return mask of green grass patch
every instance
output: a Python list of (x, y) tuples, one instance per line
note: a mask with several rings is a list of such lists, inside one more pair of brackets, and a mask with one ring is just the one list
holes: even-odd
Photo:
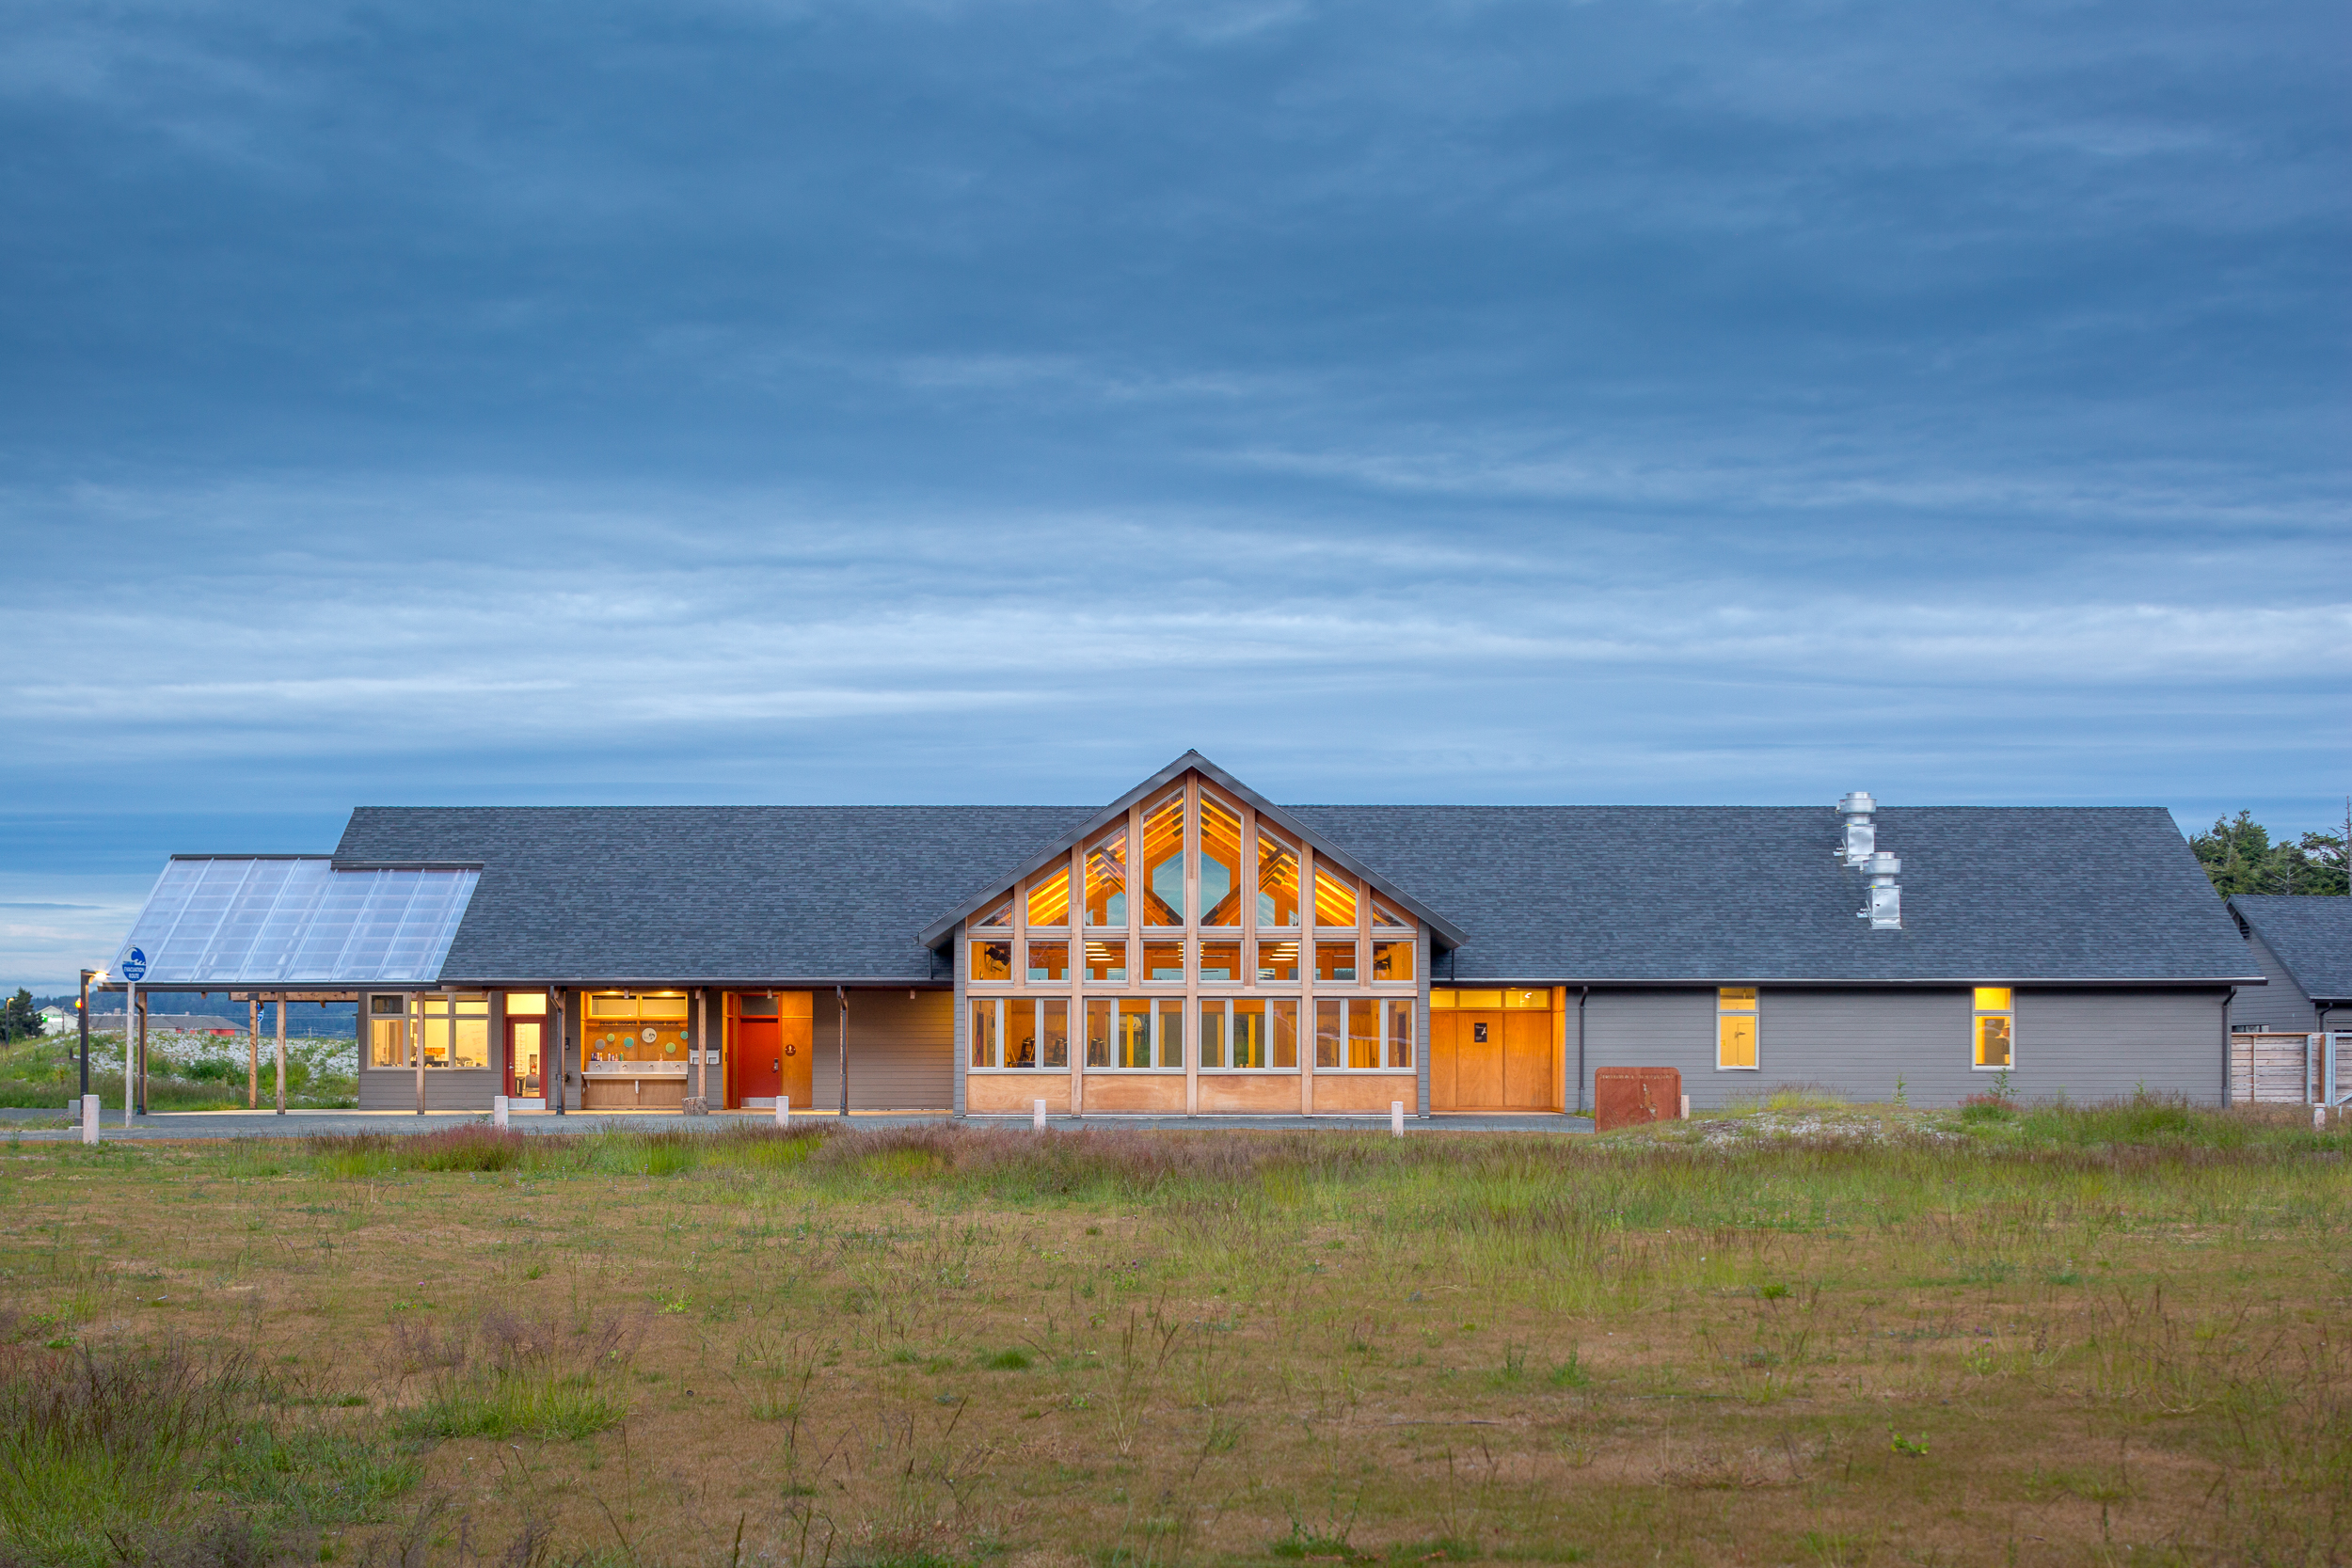
[(586, 1376), (524, 1373), (490, 1374), (436, 1393), (421, 1407), (399, 1418), (397, 1429), (404, 1435), (423, 1438), (508, 1438), (582, 1439), (618, 1424), (628, 1414), (627, 1405)]

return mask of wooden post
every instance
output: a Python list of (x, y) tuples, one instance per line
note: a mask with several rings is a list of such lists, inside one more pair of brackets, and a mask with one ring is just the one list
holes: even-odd
[(248, 1089), (248, 1110), (258, 1109), (259, 1023), (260, 993), (254, 993), (248, 997), (249, 1015)]
[(136, 1087), (138, 1113), (145, 1116), (149, 1112), (148, 998), (141, 996), (136, 1016), (136, 1045), (137, 1049)]
[(552, 990), (556, 1026), (553, 1046), (554, 1069), (550, 1076), (543, 1066), (543, 1095), (551, 1087), (554, 1112), (559, 1116), (566, 1114), (567, 1012), (564, 990), (558, 989)]
[(425, 1031), (423, 1003), (425, 993), (416, 993), (411, 1011), (411, 1050), (414, 1067), (416, 1096), (416, 1115), (424, 1116), (426, 1108), (426, 1093), (423, 1042)]
[(696, 992), (696, 1088), (695, 1093), (703, 1114), (707, 1115), (707, 1072), (708, 1061), (707, 990), (699, 988)]
[(287, 1026), (284, 993), (280, 992), (277, 1001), (276, 1045), (276, 1115), (286, 1115), (287, 1092)]
[(846, 1063), (846, 1022), (849, 1006), (845, 987), (836, 985), (838, 1007), (837, 1048), (837, 1068), (839, 1082), (839, 1117), (846, 1119), (850, 1114), (849, 1092)]

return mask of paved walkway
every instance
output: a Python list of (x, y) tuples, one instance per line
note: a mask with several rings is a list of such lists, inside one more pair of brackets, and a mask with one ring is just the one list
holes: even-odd
[[(103, 1113), (102, 1141), (294, 1137), (356, 1133), (413, 1134), (489, 1122), (488, 1113), (305, 1110), (276, 1113), (232, 1110), (151, 1114), (135, 1117), (126, 1130), (119, 1110)], [(1079, 1117), (1049, 1117), (1048, 1128), (1064, 1131), (1309, 1130), (1358, 1133), (1387, 1132), (1388, 1117), (1259, 1117), (1102, 1116)], [(739, 1126), (773, 1124), (771, 1112), (737, 1112), (688, 1118), (674, 1113), (514, 1113), (509, 1125), (525, 1133), (581, 1133), (612, 1131), (714, 1131)], [(1589, 1132), (1593, 1127), (1587, 1117), (1448, 1115), (1406, 1120), (1407, 1133), (1467, 1132)], [(60, 1119), (63, 1111), (10, 1110), (0, 1122), (0, 1136), (27, 1141), (72, 1141), (79, 1136), (76, 1127), (8, 1127), (8, 1122)], [(953, 1123), (960, 1118), (942, 1113), (858, 1112), (848, 1119), (857, 1129)], [(1029, 1117), (961, 1117), (973, 1126), (1028, 1128)], [(831, 1114), (795, 1114), (793, 1124), (839, 1125), (841, 1118)]]

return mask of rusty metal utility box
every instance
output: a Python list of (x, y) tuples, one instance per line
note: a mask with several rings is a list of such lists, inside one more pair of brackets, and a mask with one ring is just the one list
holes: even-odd
[(1597, 1068), (1595, 1072), (1594, 1101), (1596, 1131), (1604, 1132), (1619, 1127), (1668, 1119), (1679, 1119), (1681, 1103), (1680, 1073), (1674, 1068)]

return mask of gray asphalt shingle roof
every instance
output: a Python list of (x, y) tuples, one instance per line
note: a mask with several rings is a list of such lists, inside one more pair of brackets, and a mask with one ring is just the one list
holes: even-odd
[(2317, 1001), (2352, 1001), (2352, 897), (2295, 895), (2240, 895), (2229, 903), (2274, 953), (2306, 995)]
[(1863, 879), (1836, 857), (1843, 822), (1830, 807), (1469, 807), (1305, 806), (1289, 808), (1297, 819), (1329, 833), (1467, 930), (1453, 971), (1463, 978), (1586, 980), (2211, 979), (2258, 975), (2212, 887), (2164, 808), (1883, 807), (1877, 815), (1877, 847), (1900, 858), (1903, 929), (1876, 932), (1855, 913), (1865, 902)]
[(1085, 807), (661, 807), (364, 808), (355, 811), (335, 853), (338, 863), (429, 860), (480, 861), (484, 872), (442, 970), (443, 979), (648, 980), (899, 979), (930, 975), (934, 963), (916, 933), (939, 908), (1070, 830)]
[[(1834, 857), (1842, 824), (1831, 807), (1311, 806), (1284, 809), (1389, 886), (1454, 922), (1469, 938), (1453, 961), (1458, 977), (1587, 982), (1665, 980), (2248, 980), (2258, 976), (2242, 940), (2162, 808), (1883, 808), (1878, 845), (1902, 858), (1904, 929), (1875, 932), (1861, 919), (1862, 880)], [(933, 972), (916, 933), (973, 890), (1011, 875), (1097, 811), (1089, 806), (363, 808), (353, 814), (337, 862), (480, 861), (484, 874), (443, 971), (444, 979), (739, 981), (919, 978)]]

